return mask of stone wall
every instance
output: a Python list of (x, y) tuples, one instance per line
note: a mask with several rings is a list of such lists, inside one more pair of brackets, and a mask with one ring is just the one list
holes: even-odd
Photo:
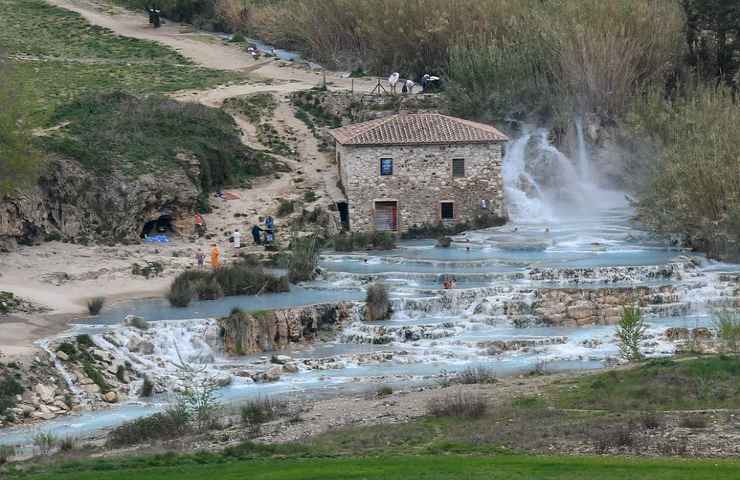
[[(441, 221), (440, 202), (447, 201), (454, 202), (454, 223), (470, 222), (482, 214), (491, 214), (501, 218), (505, 217), (502, 172), (502, 144), (451, 144), (447, 145), (356, 147), (337, 145), (337, 155), (340, 165), (340, 175), (349, 201), (350, 228), (354, 231), (368, 231), (374, 228), (374, 206), (377, 201), (396, 201), (398, 205), (398, 231), (408, 230), (412, 225), (437, 224)], [(465, 177), (452, 177), (452, 159), (465, 159)], [(380, 176), (380, 158), (393, 158), (393, 175)], [(486, 200), (487, 209), (480, 208), (481, 200)]]
[(261, 352), (281, 350), (293, 343), (309, 342), (318, 339), (322, 331), (334, 333), (335, 328), (347, 322), (352, 317), (354, 305), (346, 303), (322, 304), (270, 311), (246, 313), (238, 311), (225, 318), (219, 319), (219, 324), (223, 331), (224, 351), (229, 354), (242, 355)]

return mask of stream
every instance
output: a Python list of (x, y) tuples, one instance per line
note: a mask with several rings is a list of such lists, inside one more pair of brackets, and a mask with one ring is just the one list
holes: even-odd
[[(571, 321), (558, 325), (541, 322), (542, 310), (535, 307), (547, 290), (567, 288), (576, 297), (607, 289), (644, 287), (649, 293), (644, 309), (649, 329), (642, 349), (647, 356), (670, 356), (677, 348), (663, 334), (670, 327), (694, 328), (711, 326), (711, 308), (733, 295), (740, 267), (711, 261), (675, 248), (630, 222), (632, 212), (621, 193), (596, 187), (578, 171), (588, 171), (580, 157), (577, 165), (550, 145), (542, 131), (531, 130), (508, 145), (504, 169), (506, 196), (512, 221), (505, 226), (455, 235), (451, 248), (438, 248), (432, 240), (404, 241), (392, 252), (323, 253), (320, 262), (322, 277), (285, 293), (194, 302), (187, 308), (172, 308), (163, 300), (141, 300), (112, 305), (92, 321), (82, 321), (66, 336), (89, 332), (98, 346), (154, 375), (175, 378), (171, 365), (183, 357), (200, 360), (209, 372), (231, 375), (231, 383), (218, 391), (223, 403), (270, 395), (291, 398), (313, 398), (375, 390), (380, 385), (423, 386), (472, 366), (488, 366), (499, 376), (521, 374), (540, 367), (552, 372), (600, 369), (618, 362), (619, 353), (612, 324), (579, 325)], [(382, 281), (390, 289), (393, 311), (391, 320), (367, 324), (358, 317), (343, 328), (333, 340), (298, 346), (284, 353), (298, 366), (297, 373), (283, 374), (277, 382), (257, 383), (236, 373), (243, 369), (270, 366), (269, 353), (235, 358), (223, 355), (208, 339), (216, 327), (213, 318), (226, 315), (235, 307), (253, 311), (344, 301), (362, 302), (369, 282)], [(165, 392), (150, 399), (131, 398), (110, 408), (57, 418), (37, 425), (2, 430), (0, 444), (28, 444), (34, 433), (47, 430), (58, 436), (86, 437), (163, 408), (170, 398)], [(150, 355), (130, 352), (124, 345), (137, 332), (120, 324), (126, 315), (138, 315), (149, 321), (156, 341)], [(541, 184), (542, 173), (532, 169), (545, 163), (565, 175), (554, 185)], [(458, 288), (444, 291), (442, 281), (453, 276)]]

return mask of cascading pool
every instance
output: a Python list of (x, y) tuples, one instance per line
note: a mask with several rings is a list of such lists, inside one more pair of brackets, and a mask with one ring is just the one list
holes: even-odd
[[(610, 287), (672, 287), (677, 298), (648, 310), (649, 337), (643, 348), (648, 355), (671, 355), (676, 347), (661, 335), (668, 326), (691, 328), (710, 325), (710, 306), (732, 295), (736, 284), (722, 272), (738, 272), (737, 266), (720, 264), (678, 250), (630, 223), (631, 212), (620, 193), (605, 190), (581, 179), (577, 166), (548, 142), (545, 130), (530, 129), (508, 145), (504, 168), (506, 195), (512, 222), (504, 226), (457, 235), (450, 248), (437, 248), (434, 241), (407, 241), (391, 252), (323, 253), (320, 263), (323, 277), (286, 293), (195, 303), (184, 309), (174, 309), (161, 300), (129, 302), (112, 306), (92, 322), (82, 322), (73, 333), (90, 332), (98, 346), (130, 361), (138, 370), (176, 382), (174, 365), (184, 357), (205, 363), (206, 372), (232, 375), (232, 383), (219, 391), (224, 402), (263, 395), (304, 396), (333, 395), (376, 388), (379, 383), (410, 385), (434, 382), (441, 374), (452, 374), (469, 366), (486, 365), (502, 376), (525, 372), (542, 362), (551, 370), (600, 369), (618, 358), (613, 326), (550, 326), (542, 324), (528, 308), (538, 290), (556, 287), (595, 289)], [(287, 353), (299, 371), (283, 375), (275, 383), (256, 383), (237, 374), (238, 370), (266, 368), (270, 363), (268, 356), (226, 357), (213, 347), (214, 323), (210, 318), (225, 315), (234, 307), (259, 310), (341, 301), (362, 301), (368, 283), (380, 280), (390, 287), (394, 311), (391, 320), (369, 324), (356, 320), (338, 333), (335, 340), (297, 347)], [(167, 403), (167, 393), (147, 401), (132, 399), (113, 408), (64, 417), (30, 428), (5, 429), (0, 436), (0, 443), (26, 443), (35, 431), (47, 430), (61, 436), (85, 436), (157, 410)], [(119, 323), (130, 313), (151, 321), (152, 354), (129, 352), (126, 342), (140, 333)], [(442, 289), (442, 280), (454, 276), (458, 287), (453, 291)], [(541, 182), (551, 171), (556, 168), (558, 183)], [(522, 312), (512, 316), (513, 306)]]

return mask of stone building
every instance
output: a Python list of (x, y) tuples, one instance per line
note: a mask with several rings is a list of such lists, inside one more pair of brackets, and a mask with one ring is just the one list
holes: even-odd
[(503, 144), (509, 138), (491, 126), (434, 113), (400, 113), (393, 116), (338, 128), (330, 131), (336, 142), (336, 155), (342, 185), (347, 197), (347, 205), (340, 205), (342, 220), (353, 231), (383, 230), (401, 232), (414, 226), (472, 222), (483, 214), (504, 218), (502, 166)]

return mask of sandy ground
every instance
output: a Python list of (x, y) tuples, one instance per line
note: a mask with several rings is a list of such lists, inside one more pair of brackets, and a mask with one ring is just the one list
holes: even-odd
[[(197, 248), (209, 249), (213, 243), (219, 244), (226, 260), (236, 255), (224, 234), (240, 228), (248, 251), (258, 251), (251, 243), (248, 230), (260, 215), (274, 214), (279, 198), (300, 198), (307, 189), (319, 193), (324, 204), (342, 197), (336, 185), (337, 176), (331, 155), (319, 153), (316, 140), (303, 123), (296, 118), (288, 99), (291, 92), (312, 88), (324, 81), (324, 72), (316, 71), (286, 62), (264, 58), (256, 61), (239, 47), (225, 43), (216, 35), (194, 31), (187, 25), (168, 22), (158, 29), (150, 28), (144, 12), (132, 12), (99, 0), (47, 0), (52, 4), (78, 13), (92, 24), (107, 28), (119, 35), (158, 42), (173, 48), (194, 62), (209, 68), (240, 71), (246, 76), (244, 82), (201, 91), (183, 91), (172, 94), (173, 98), (218, 107), (229, 97), (260, 92), (272, 92), (279, 103), (272, 122), (281, 134), (297, 137), (293, 147), (298, 154), (290, 158), (281, 158), (293, 172), (256, 179), (250, 189), (234, 190), (240, 199), (228, 201), (214, 198), (215, 212), (205, 217), (210, 231), (218, 234), (213, 241), (192, 243), (186, 239), (175, 239), (171, 244), (108, 247), (71, 245), (53, 242), (33, 247), (21, 247), (15, 252), (0, 257), (0, 290), (9, 291), (36, 304), (49, 308), (53, 315), (27, 314), (1, 319), (0, 352), (7, 354), (27, 354), (33, 352), (33, 341), (66, 329), (69, 320), (85, 314), (87, 300), (96, 296), (105, 296), (108, 303), (130, 298), (161, 296), (177, 272), (190, 265)], [(370, 92), (375, 84), (374, 79), (349, 79), (336, 72), (326, 72), (327, 85), (332, 89), (351, 89)], [(165, 270), (159, 278), (146, 279), (131, 275), (131, 264), (145, 260), (164, 262)], [(244, 143), (253, 148), (266, 148), (257, 143), (255, 126), (240, 116), (234, 116), (242, 130)]]

